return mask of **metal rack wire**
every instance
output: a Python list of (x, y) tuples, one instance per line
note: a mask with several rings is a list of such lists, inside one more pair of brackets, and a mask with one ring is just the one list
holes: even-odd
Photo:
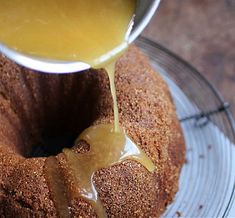
[(150, 59), (154, 68), (162, 74), (169, 86), (176, 105), (178, 116), (181, 122), (186, 142), (187, 150), (187, 161), (181, 173), (180, 185), (180, 189), (173, 204), (169, 207), (164, 216), (169, 217), (176, 217), (180, 214), (189, 217), (226, 217), (234, 200), (234, 195), (235, 173), (231, 170), (234, 163), (234, 147), (232, 143), (235, 141), (235, 133), (232, 116), (229, 111), (229, 104), (223, 100), (223, 99), (213, 86), (193, 67), (179, 57), (160, 45), (146, 38), (140, 37), (136, 43)]
[[(190, 99), (200, 108), (202, 113), (213, 112), (208, 115), (216, 114), (216, 112), (224, 112), (220, 118), (221, 119), (212, 118), (211, 121), (215, 122), (220, 127), (223, 122), (225, 122), (223, 132), (229, 137), (232, 142), (235, 142), (235, 133), (234, 122), (230, 112), (229, 111), (229, 103), (225, 102), (221, 95), (216, 89), (203, 75), (187, 62), (181, 58), (164, 47), (154, 42), (149, 39), (144, 37), (140, 37), (136, 43), (149, 57), (155, 66), (158, 71), (161, 71), (164, 69), (164, 74), (167, 74), (183, 91), (188, 97)], [(190, 114), (178, 119), (183, 119), (195, 115)]]
[[(235, 162), (233, 143), (235, 140), (235, 133), (232, 116), (229, 111), (229, 104), (225, 102), (213, 86), (195, 69), (179, 57), (161, 46), (145, 38), (140, 37), (135, 44), (140, 47), (149, 57), (154, 68), (162, 74), (169, 86), (176, 105), (177, 111), (183, 130), (187, 147), (187, 161), (181, 173), (180, 188), (175, 200), (168, 208), (166, 212), (163, 216), (168, 217), (178, 217), (179, 215), (189, 217), (226, 217), (234, 200), (235, 185), (235, 172), (232, 174), (232, 167)], [(46, 151), (40, 148), (42, 150), (35, 150), (35, 156), (42, 156)]]
[(181, 118), (179, 118), (180, 122), (185, 122), (193, 119), (195, 123), (195, 126), (199, 127), (203, 127), (203, 126), (207, 125), (211, 118), (210, 117), (219, 113), (224, 112), (230, 107), (230, 104), (228, 102), (224, 102), (222, 105), (215, 109), (208, 111), (202, 111), (196, 114), (191, 115)]

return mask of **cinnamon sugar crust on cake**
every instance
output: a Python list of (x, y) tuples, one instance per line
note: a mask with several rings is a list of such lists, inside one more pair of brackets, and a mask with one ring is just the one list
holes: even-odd
[[(71, 132), (78, 135), (86, 128), (92, 125), (113, 122), (113, 104), (109, 86), (108, 76), (104, 70), (89, 70), (81, 73), (62, 75), (41, 74), (18, 66), (4, 57), (0, 57), (0, 206), (0, 217), (57, 217), (57, 213), (45, 175), (44, 168), (46, 157), (33, 157), (32, 152), (41, 142), (42, 135), (46, 132)], [(178, 189), (178, 183), (180, 171), (185, 159), (185, 144), (179, 123), (177, 119), (174, 105), (167, 86), (160, 75), (153, 70), (147, 58), (135, 46), (130, 46), (129, 50), (117, 61), (115, 79), (120, 117), (120, 122), (129, 136), (151, 159), (156, 167), (155, 173), (150, 173), (140, 164), (132, 160), (125, 161), (117, 165), (97, 171), (94, 176), (95, 185), (103, 205), (106, 210), (108, 217), (159, 217), (164, 211), (166, 207), (173, 199)], [(72, 217), (96, 217), (94, 210), (85, 200), (73, 197), (72, 193), (76, 188), (69, 175), (68, 166), (64, 155), (59, 152), (57, 156), (61, 175), (66, 187), (68, 197), (70, 201), (69, 209)], [(89, 145), (82, 141), (71, 147), (75, 152), (84, 153), (89, 150)]]

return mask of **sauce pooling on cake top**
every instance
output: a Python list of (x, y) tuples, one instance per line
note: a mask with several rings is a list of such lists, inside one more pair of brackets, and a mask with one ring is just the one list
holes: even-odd
[(115, 132), (113, 124), (102, 124), (95, 126), (93, 126), (87, 129), (79, 136), (78, 140), (82, 140), (86, 142), (90, 145), (90, 151), (84, 154), (78, 154), (70, 149), (64, 149), (64, 153), (68, 162), (69, 169), (74, 176), (73, 180), (78, 184), (78, 195), (86, 199), (93, 207), (98, 217), (105, 217), (105, 211), (102, 205), (95, 187), (93, 180), (93, 176), (96, 171), (100, 169), (108, 167), (120, 163), (125, 160), (134, 160), (140, 163), (150, 171), (153, 172), (155, 167), (151, 161), (144, 152), (141, 151), (125, 134), (121, 129), (120, 132)]
[(134, 160), (138, 162), (151, 172), (153, 172), (155, 168), (154, 164), (141, 149), (130, 140), (119, 123), (119, 118), (117, 100), (114, 80), (115, 76), (115, 64), (116, 60), (127, 46), (126, 38), (133, 15), (136, 2), (135, 0), (86, 0), (73, 0), (69, 1), (61, 0), (14, 0), (8, 1), (0, 0), (0, 41), (10, 47), (24, 53), (41, 57), (60, 60), (74, 60), (86, 62), (93, 67), (102, 67), (106, 69), (109, 78), (114, 107), (114, 125), (108, 124), (102, 124), (90, 127), (82, 132), (78, 139), (87, 142), (90, 146), (89, 152), (83, 154), (79, 154), (70, 149), (64, 149), (63, 151), (68, 167), (68, 171), (77, 187), (75, 193), (68, 193), (68, 189), (56, 157), (48, 157), (45, 163), (45, 173), (51, 196), (54, 202), (59, 217), (70, 217), (69, 204), (71, 199), (81, 197), (91, 204), (99, 217), (106, 217), (106, 213), (100, 200), (93, 181), (93, 177), (95, 172), (100, 169), (109, 167), (127, 160)]
[[(126, 160), (133, 160), (138, 162), (144, 166), (149, 172), (153, 172), (155, 170), (155, 166), (148, 156), (125, 134), (124, 130), (119, 123), (119, 117), (114, 82), (115, 62), (112, 62), (107, 68), (113, 97), (114, 107), (114, 124), (102, 124), (90, 127), (83, 131), (77, 139), (76, 144), (80, 141), (84, 141), (91, 146), (87, 153), (79, 154), (70, 149), (64, 149), (63, 151), (68, 167), (68, 171), (72, 178), (69, 178), (75, 183), (77, 188), (71, 193), (67, 193), (68, 189), (64, 187), (66, 183), (60, 174), (59, 169), (55, 170), (55, 164), (57, 161), (56, 157), (49, 157), (45, 164), (45, 171), (47, 179), (57, 211), (60, 217), (67, 218), (71, 216), (68, 209), (71, 200), (81, 197), (91, 204), (95, 211), (98, 217), (108, 217), (100, 199), (93, 180), (93, 177), (96, 171), (118, 164)], [(54, 181), (59, 178), (63, 181)]]

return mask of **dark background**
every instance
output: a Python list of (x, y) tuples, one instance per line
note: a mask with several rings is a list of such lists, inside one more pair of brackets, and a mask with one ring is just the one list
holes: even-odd
[(157, 42), (163, 45), (177, 54), (186, 60), (199, 70), (221, 93), (227, 102), (228, 101), (231, 105), (231, 111), (235, 117), (235, 0), (162, 0), (159, 8), (148, 26), (144, 31), (143, 35), (148, 37)]

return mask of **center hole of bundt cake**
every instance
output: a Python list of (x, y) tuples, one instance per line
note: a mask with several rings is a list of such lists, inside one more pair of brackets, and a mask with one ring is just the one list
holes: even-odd
[[(40, 75), (39, 78), (42, 92), (38, 95), (40, 99), (36, 99), (37, 104), (35, 108), (36, 112), (31, 111), (34, 116), (29, 122), (23, 117), (25, 120), (23, 123), (30, 123), (26, 128), (28, 140), (28, 144), (21, 153), (24, 157), (46, 157), (59, 154), (64, 148), (70, 148), (73, 146), (76, 139), (82, 131), (89, 127), (100, 116), (101, 110), (105, 105), (101, 101), (104, 97), (104, 92), (109, 93), (108, 87), (106, 83), (108, 81), (106, 76), (103, 72), (89, 71), (88, 72), (70, 75), (46, 75), (48, 76)], [(108, 96), (108, 101), (112, 105), (111, 96)]]
[(42, 133), (41, 139), (39, 143), (33, 146), (32, 149), (30, 156), (33, 157), (46, 157), (59, 154), (65, 148), (71, 148), (74, 144), (75, 139), (76, 141), (77, 135), (76, 133), (64, 130), (65, 131), (51, 131)]

